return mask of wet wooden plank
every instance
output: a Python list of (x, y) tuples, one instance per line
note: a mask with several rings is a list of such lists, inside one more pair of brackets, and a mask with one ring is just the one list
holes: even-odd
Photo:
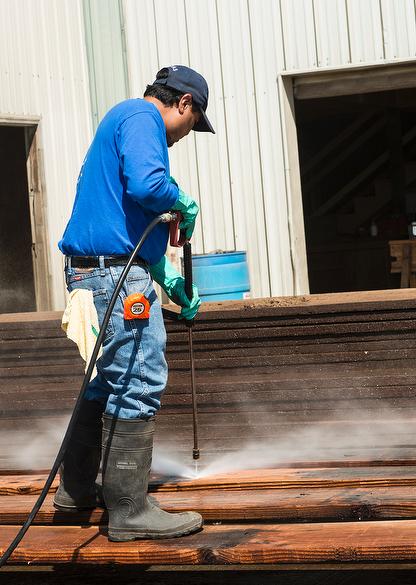
[[(24, 539), (10, 559), (11, 563), (51, 564), (60, 563), (96, 563), (193, 565), (254, 564), (328, 562), (343, 562), (347, 563), (414, 560), (416, 553), (416, 520), (396, 521), (294, 524), (246, 524), (208, 525), (199, 533), (181, 538), (156, 541), (137, 541), (121, 543), (110, 543), (104, 530), (96, 527), (54, 527), (34, 526), (29, 529)], [(4, 551), (18, 530), (18, 526), (5, 526), (0, 533), (0, 552)]]
[[(28, 494), (39, 494), (43, 488), (48, 474), (20, 475), (21, 474), (9, 475), (4, 475), (0, 476), (0, 496), (6, 496)], [(52, 484), (51, 491), (56, 491), (60, 481), (56, 477)]]
[[(189, 490), (185, 492), (155, 492), (151, 498), (162, 508), (170, 512), (180, 512), (190, 510), (198, 511), (206, 521), (262, 521), (266, 520), (283, 522), (304, 521), (353, 521), (395, 519), (416, 519), (416, 490), (412, 487), (399, 487), (377, 488), (366, 488), (298, 489), (228, 490), (217, 489), (205, 490)], [(39, 525), (56, 525), (105, 524), (107, 520), (107, 511), (97, 508), (93, 511), (66, 513), (55, 510), (52, 504), (53, 495), (49, 494), (37, 515), (34, 524)], [(0, 496), (0, 525), (24, 524), (35, 502), (36, 496), (31, 495), (19, 496)]]
[(312, 488), (365, 487), (387, 486), (391, 487), (416, 485), (416, 467), (384, 467), (362, 468), (337, 468), (295, 469), (291, 468), (271, 469), (262, 469), (238, 471), (226, 474), (218, 474), (186, 480), (182, 479), (171, 481), (164, 478), (152, 480), (150, 490), (154, 492), (197, 489), (205, 490), (215, 488), (228, 489), (233, 490), (247, 488), (254, 490), (268, 488), (279, 489)]
[[(189, 479), (160, 477), (153, 475), (148, 490), (153, 493), (183, 491), (220, 489), (225, 490), (235, 490), (248, 489), (252, 490), (273, 489), (351, 488), (394, 487), (416, 486), (416, 466), (386, 466), (378, 467), (311, 468), (307, 469), (287, 468), (247, 470), (223, 474), (210, 475)], [(40, 493), (46, 477), (39, 474), (32, 476), (18, 475), (0, 476), (0, 495), (16, 495)], [(57, 481), (53, 485), (56, 490)]]

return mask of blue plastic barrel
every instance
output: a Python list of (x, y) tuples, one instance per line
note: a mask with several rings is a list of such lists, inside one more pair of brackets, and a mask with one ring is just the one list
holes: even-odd
[(236, 252), (215, 253), (198, 255), (192, 255), (193, 273), (193, 281), (198, 287), (200, 297), (202, 301), (218, 301), (234, 299), (241, 299), (249, 297), (250, 288), (246, 252), (238, 251)]

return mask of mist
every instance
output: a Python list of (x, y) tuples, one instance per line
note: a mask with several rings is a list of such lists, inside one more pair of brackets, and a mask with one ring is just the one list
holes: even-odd
[[(259, 421), (267, 421), (267, 427), (272, 429), (265, 438), (258, 437), (253, 440), (242, 441), (238, 448), (231, 446), (229, 450), (219, 454), (212, 451), (204, 452), (204, 439), (200, 437), (201, 458), (197, 466), (192, 459), (192, 441), (185, 452), (183, 440), (178, 434), (181, 430), (173, 429), (167, 434), (156, 434), (152, 471), (164, 477), (191, 478), (218, 475), (244, 470), (290, 466), (297, 463), (302, 464), (333, 461), (372, 459), (399, 458), (415, 450), (416, 442), (413, 438), (414, 416), (409, 410), (403, 416), (377, 400), (377, 412), (348, 409), (348, 421), (340, 418), (341, 414), (345, 417), (345, 410), (322, 422), (296, 423), (291, 430), (271, 413), (260, 414)], [(70, 417), (63, 417), (57, 421), (44, 421), (25, 431), (0, 431), (1, 454), (0, 459), (0, 468), (22, 470), (45, 470), (50, 468), (56, 456)], [(241, 413), (243, 423), (245, 413)], [(251, 435), (249, 426), (247, 436)]]

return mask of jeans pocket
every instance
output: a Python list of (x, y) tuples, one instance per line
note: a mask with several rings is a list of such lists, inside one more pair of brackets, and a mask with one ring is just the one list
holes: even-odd
[(67, 286), (72, 285), (75, 289), (79, 283), (90, 279), (96, 277), (99, 273), (99, 268), (65, 268), (65, 279)]
[[(93, 298), (95, 307), (97, 311), (98, 319), (101, 329), (105, 314), (107, 309), (109, 305), (109, 298), (108, 291), (105, 289), (93, 290)], [(110, 317), (106, 330), (103, 342), (107, 342), (113, 337), (115, 332), (114, 327), (112, 315)]]
[(146, 270), (141, 267), (134, 267), (130, 272), (127, 277), (123, 287), (122, 294), (124, 293), (124, 296), (128, 296), (135, 293), (145, 293), (148, 288), (151, 281), (150, 275), (147, 270)]

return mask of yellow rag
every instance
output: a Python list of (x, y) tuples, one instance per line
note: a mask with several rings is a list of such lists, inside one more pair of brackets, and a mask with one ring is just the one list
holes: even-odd
[[(74, 289), (69, 295), (67, 305), (62, 318), (61, 326), (67, 337), (77, 344), (80, 354), (86, 363), (85, 370), (86, 371), (97, 338), (99, 333), (99, 326), (97, 312), (94, 304), (92, 291), (83, 289)], [(92, 379), (98, 374), (95, 365), (90, 379)], [(97, 359), (102, 355), (102, 347), (100, 349)]]

